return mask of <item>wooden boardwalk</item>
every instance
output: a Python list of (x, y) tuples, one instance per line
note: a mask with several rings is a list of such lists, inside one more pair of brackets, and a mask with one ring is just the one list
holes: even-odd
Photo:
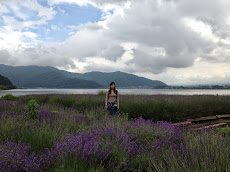
[(230, 126), (230, 116), (229, 114), (226, 114), (222, 115), (209, 116), (193, 119), (188, 120), (184, 122), (176, 123), (172, 123), (172, 125), (175, 125), (179, 127), (185, 127), (189, 129), (189, 130), (196, 131), (204, 129), (213, 128), (221, 127), (226, 126)]

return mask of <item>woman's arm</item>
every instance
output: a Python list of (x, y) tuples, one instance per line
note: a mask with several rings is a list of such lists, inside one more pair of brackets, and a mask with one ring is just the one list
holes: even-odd
[(117, 107), (119, 110), (119, 92), (117, 90)]
[(107, 108), (108, 96), (108, 90), (106, 93), (105, 104), (105, 108)]

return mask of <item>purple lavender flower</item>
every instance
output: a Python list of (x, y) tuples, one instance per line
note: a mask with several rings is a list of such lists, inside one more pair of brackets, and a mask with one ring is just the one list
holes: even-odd
[(150, 151), (154, 151), (158, 149), (162, 149), (169, 146), (173, 144), (176, 147), (174, 148), (179, 147), (180, 143), (181, 142), (183, 138), (183, 134), (179, 128), (175, 126), (173, 126), (166, 122), (160, 121), (159, 121), (155, 123), (153, 121), (149, 120), (145, 120), (141, 117), (137, 119), (132, 119), (128, 125), (128, 129), (130, 134), (134, 136), (135, 140), (138, 144), (142, 144), (146, 146), (145, 147), (146, 152)]
[(0, 112), (7, 111), (5, 110), (10, 110), (15, 104), (15, 102), (14, 101), (4, 100), (0, 100)]
[(0, 167), (1, 171), (28, 171), (33, 172), (42, 171), (47, 168), (50, 164), (54, 156), (53, 152), (47, 149), (45, 154), (41, 153), (42, 152), (37, 153), (33, 152), (31, 154), (31, 149), (29, 144), (21, 143), (22, 142), (17, 143), (11, 142), (4, 142), (0, 143)]

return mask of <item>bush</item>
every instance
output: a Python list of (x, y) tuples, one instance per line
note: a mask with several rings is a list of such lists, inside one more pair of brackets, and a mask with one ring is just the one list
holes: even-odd
[(0, 85), (0, 90), (7, 90), (8, 89), (7, 86), (3, 85)]
[(106, 95), (106, 91), (101, 90), (97, 92), (97, 95), (104, 95), (105, 96)]
[(14, 96), (11, 94), (6, 94), (5, 96), (1, 97), (1, 100), (7, 100), (14, 101), (18, 99), (18, 98)]
[(27, 111), (31, 119), (37, 119), (38, 117), (36, 110), (40, 109), (39, 108), (38, 104), (37, 104), (36, 100), (32, 99), (30, 100), (29, 101), (25, 108)]
[(17, 86), (13, 85), (9, 85), (5, 86), (6, 85), (0, 85), (0, 90), (6, 90), (13, 89), (17, 89)]
[(19, 88), (15, 85), (10, 85), (9, 84), (8, 89), (16, 89)]
[(222, 127), (224, 128), (219, 128), (216, 130), (220, 131), (221, 131), (221, 132), (224, 137), (230, 137), (230, 127)]

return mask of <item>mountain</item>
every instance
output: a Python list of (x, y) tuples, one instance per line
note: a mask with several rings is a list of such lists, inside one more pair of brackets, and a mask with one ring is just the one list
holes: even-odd
[(38, 87), (55, 88), (102, 88), (102, 85), (99, 84), (93, 81), (91, 81), (75, 78), (68, 78), (61, 73), (60, 73), (53, 71), (35, 75), (29, 79), (30, 80), (24, 82), (23, 85), (25, 87), (33, 88), (34, 87)]
[(18, 66), (16, 67), (0, 64), (0, 73), (7, 77), (15, 84), (19, 86), (28, 88), (35, 87), (58, 88), (108, 88), (111, 81), (115, 81), (117, 88), (147, 88), (164, 87), (168, 85), (160, 81), (156, 80), (152, 80), (134, 75), (118, 71), (109, 73), (98, 72), (96, 71), (84, 73), (73, 73), (62, 70), (52, 67), (46, 66), (48, 67), (34, 66)]
[(28, 66), (20, 66), (16, 67), (4, 65), (0, 64), (0, 73), (6, 76), (16, 85), (20, 87), (31, 88), (39, 87), (52, 88), (102, 88), (103, 86), (99, 84), (94, 81), (90, 81), (76, 78), (69, 78), (62, 74), (58, 69), (51, 67)]
[(0, 76), (0, 85), (9, 86), (13, 85), (12, 84), (12, 83), (8, 78), (1, 75)]
[(16, 86), (12, 84), (12, 83), (7, 77), (0, 75), (0, 90), (5, 90), (18, 88)]
[(95, 81), (102, 85), (106, 86), (104, 87), (109, 87), (109, 83), (112, 81), (114, 81), (118, 87), (119, 86), (120, 88), (131, 87), (144, 87), (149, 88), (160, 87), (164, 87), (168, 86), (164, 83), (160, 81), (156, 80), (152, 80), (142, 77), (137, 76), (135, 75), (122, 72), (118, 71), (117, 72), (105, 73), (96, 71), (84, 73), (85, 74), (73, 73), (63, 71), (64, 75), (68, 77), (73, 78), (77, 77), (77, 78)]

